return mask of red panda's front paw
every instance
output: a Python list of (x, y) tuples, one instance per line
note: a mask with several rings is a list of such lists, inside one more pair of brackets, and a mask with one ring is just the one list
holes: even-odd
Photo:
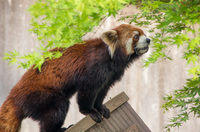
[(103, 119), (101, 115), (97, 110), (93, 109), (94, 110), (90, 112), (89, 115), (95, 122), (100, 123)]
[(103, 113), (102, 114), (105, 118), (109, 118), (110, 116), (110, 110), (104, 105), (102, 105)]
[(99, 123), (103, 120), (102, 116), (96, 109), (92, 108), (93, 109), (89, 109), (85, 110), (81, 109), (80, 112), (85, 115), (89, 115), (95, 122)]
[(92, 113), (93, 114), (89, 114), (90, 116), (95, 122), (100, 123), (103, 119), (101, 115), (100, 114), (96, 114)]
[(106, 118), (109, 118), (110, 116), (110, 110), (104, 105), (100, 106), (102, 107), (96, 108), (101, 115)]

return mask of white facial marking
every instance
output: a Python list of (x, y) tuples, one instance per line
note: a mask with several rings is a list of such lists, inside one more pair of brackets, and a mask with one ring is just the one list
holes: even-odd
[(133, 31), (134, 34), (139, 35), (139, 32), (137, 31)]
[(136, 48), (143, 48), (149, 45), (148, 44), (146, 41), (147, 37), (143, 35), (141, 37), (140, 35), (139, 42), (138, 40)]
[(129, 40), (128, 38), (128, 41), (126, 43), (126, 49), (128, 54), (130, 54), (134, 52), (133, 48), (132, 50), (133, 41), (131, 37)]
[(146, 39), (147, 41), (147, 37), (145, 35), (141, 35), (143, 36), (140, 36), (139, 41), (138, 40), (136, 48), (139, 49), (138, 53), (141, 54), (146, 53), (148, 51), (148, 47), (149, 43), (147, 43)]

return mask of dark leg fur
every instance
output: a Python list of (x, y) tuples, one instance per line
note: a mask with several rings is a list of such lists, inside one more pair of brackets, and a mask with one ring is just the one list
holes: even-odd
[(80, 90), (78, 93), (78, 98), (79, 110), (82, 114), (86, 115), (90, 115), (90, 116), (94, 121), (99, 123), (99, 121), (100, 123), (103, 119), (101, 115), (94, 107), (95, 100), (97, 95), (97, 92), (87, 92), (87, 94), (83, 94), (86, 93)]
[(51, 106), (51, 110), (50, 108), (49, 111), (46, 111), (41, 118), (40, 125), (40, 132), (63, 132), (67, 129), (65, 128), (61, 128), (62, 124), (63, 125), (65, 118), (66, 114), (68, 111), (69, 106), (69, 102), (63, 102), (61, 103)]
[(106, 96), (109, 89), (110, 88), (106, 87), (101, 91), (100, 92), (97, 97), (94, 105), (94, 108), (97, 109), (98, 112), (106, 118), (109, 118), (110, 116), (110, 110), (108, 108), (107, 109), (105, 105), (103, 105), (103, 101), (105, 97)]

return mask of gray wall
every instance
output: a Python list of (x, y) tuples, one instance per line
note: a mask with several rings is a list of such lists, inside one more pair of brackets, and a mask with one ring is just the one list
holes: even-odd
[(22, 53), (24, 53), (24, 51), (31, 51), (31, 48), (35, 47), (36, 43), (36, 39), (32, 36), (31, 36), (27, 30), (31, 27), (29, 25), (30, 17), (26, 10), (33, 1), (32, 2), (25, 0), (0, 0), (0, 67), (0, 87), (1, 93), (0, 91), (1, 98), (0, 103), (2, 103), (5, 98), (10, 90), (20, 78), (26, 70), (19, 69), (18, 70), (16, 66), (8, 66), (7, 62), (6, 61), (2, 61), (3, 53), (5, 52), (12, 51), (16, 49)]
[[(106, 98), (108, 100), (116, 95), (122, 91), (126, 92), (130, 98), (129, 102), (131, 105), (143, 120), (152, 131), (153, 132), (164, 132), (164, 126), (167, 122), (169, 117), (173, 116), (177, 110), (172, 110), (164, 114), (162, 109), (160, 107), (163, 103), (162, 97), (175, 89), (181, 88), (184, 84), (187, 77), (186, 72), (187, 69), (185, 60), (180, 59), (182, 55), (181, 53), (182, 49), (176, 49), (176, 47), (173, 47), (170, 53), (175, 61), (162, 60), (152, 65), (147, 69), (142, 68), (142, 58), (136, 62), (128, 69), (126, 71), (125, 75), (120, 82), (115, 85), (109, 92)], [(20, 78), (26, 70), (21, 69), (17, 69), (15, 65), (9, 67), (6, 61), (2, 61), (3, 53), (15, 49), (23, 53), (32, 51), (39, 43), (34, 35), (32, 35), (27, 31), (30, 27), (29, 23), (30, 19), (30, 15), (27, 13), (27, 9), (35, 0), (0, 0), (0, 105), (2, 104), (9, 92), (12, 87), (18, 82)], [(76, 123), (79, 120), (84, 116), (79, 113), (75, 98), (74, 96), (71, 102), (71, 106), (64, 125), (65, 126)], [(89, 33), (82, 39), (92, 38), (90, 36), (97, 37), (103, 31), (109, 29), (118, 25), (124, 22), (119, 22), (115, 19), (110, 17), (111, 18), (106, 19), (104, 23), (98, 30), (97, 34)], [(190, 132), (188, 131), (198, 132), (200, 129), (200, 123), (199, 119), (195, 119), (194, 120), (192, 116), (190, 121), (184, 124), (184, 126), (179, 129), (173, 129), (172, 132)], [(35, 122), (30, 119), (23, 120), (21, 132), (38, 132), (38, 127), (37, 122)], [(118, 17), (125, 15), (132, 14), (139, 11), (132, 6), (120, 11)], [(143, 60), (144, 58), (151, 54), (151, 49), (148, 53), (143, 56)], [(147, 29), (144, 29), (147, 35), (151, 35), (147, 31)]]

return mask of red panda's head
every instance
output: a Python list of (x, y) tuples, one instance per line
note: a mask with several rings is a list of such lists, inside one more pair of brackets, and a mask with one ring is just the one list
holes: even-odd
[(120, 47), (127, 56), (133, 54), (134, 52), (139, 55), (140, 55), (147, 52), (149, 48), (150, 40), (151, 39), (147, 38), (143, 31), (139, 28), (135, 27), (131, 25), (125, 24), (123, 24), (111, 30), (106, 31), (101, 34), (101, 39), (109, 46), (109, 50), (111, 57), (112, 58), (117, 47)]

